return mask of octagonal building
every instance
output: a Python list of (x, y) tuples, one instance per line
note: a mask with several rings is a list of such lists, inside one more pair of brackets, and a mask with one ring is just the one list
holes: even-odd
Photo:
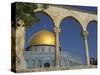
[[(55, 45), (56, 47), (55, 42), (55, 36), (54, 32), (49, 31), (45, 29), (40, 30), (39, 32), (37, 32), (30, 37), (28, 44), (28, 46), (24, 52), (24, 56), (26, 64), (26, 67), (29, 68), (47, 68), (54, 67), (55, 65)], [(77, 66), (82, 64), (82, 59), (79, 57), (74, 55), (67, 52), (63, 52), (59, 46), (60, 50), (59, 48), (60, 52), (60, 66), (62, 67), (66, 67)]]

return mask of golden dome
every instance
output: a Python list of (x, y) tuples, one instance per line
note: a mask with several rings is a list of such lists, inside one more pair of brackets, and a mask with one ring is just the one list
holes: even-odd
[(42, 30), (36, 33), (30, 38), (29, 43), (30, 47), (32, 45), (55, 45), (55, 37), (54, 33), (46, 30)]

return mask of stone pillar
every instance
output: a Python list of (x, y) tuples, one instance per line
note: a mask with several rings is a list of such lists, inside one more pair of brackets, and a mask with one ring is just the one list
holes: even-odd
[(87, 38), (88, 36), (88, 32), (86, 31), (82, 31), (82, 36), (84, 40), (84, 43), (85, 53), (86, 65), (90, 65), (89, 53), (88, 44)]
[(16, 70), (18, 70), (22, 69), (26, 67), (26, 63), (25, 65), (24, 61), (25, 63), (23, 53), (24, 49), (24, 45), (25, 39), (24, 40), (25, 36), (25, 29), (23, 20), (19, 20), (17, 24), (18, 24), (17, 28), (16, 29)]
[(56, 43), (55, 54), (55, 66), (58, 67), (60, 66), (60, 55), (59, 42), (59, 36), (60, 28), (59, 27), (55, 27), (54, 30), (56, 39), (55, 37), (55, 41)]

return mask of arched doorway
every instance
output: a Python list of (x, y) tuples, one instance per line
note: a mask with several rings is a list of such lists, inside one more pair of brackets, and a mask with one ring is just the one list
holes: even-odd
[(50, 67), (50, 63), (48, 62), (47, 61), (44, 65), (45, 68)]

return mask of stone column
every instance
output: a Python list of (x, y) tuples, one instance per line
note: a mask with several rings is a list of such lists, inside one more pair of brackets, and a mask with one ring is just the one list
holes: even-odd
[(26, 67), (24, 63), (24, 55), (23, 57), (24, 46), (25, 38), (24, 40), (25, 36), (25, 29), (23, 20), (19, 20), (17, 24), (20, 26), (17, 26), (16, 31), (16, 70), (18, 70), (22, 69)]
[(82, 31), (82, 36), (84, 40), (84, 43), (85, 53), (86, 65), (90, 65), (89, 53), (88, 44), (87, 38), (88, 36), (88, 32), (86, 31)]
[(59, 43), (59, 36), (60, 28), (59, 27), (55, 27), (54, 30), (56, 39), (55, 37), (55, 41), (56, 43), (55, 54), (55, 66), (58, 67), (60, 66), (60, 56)]

